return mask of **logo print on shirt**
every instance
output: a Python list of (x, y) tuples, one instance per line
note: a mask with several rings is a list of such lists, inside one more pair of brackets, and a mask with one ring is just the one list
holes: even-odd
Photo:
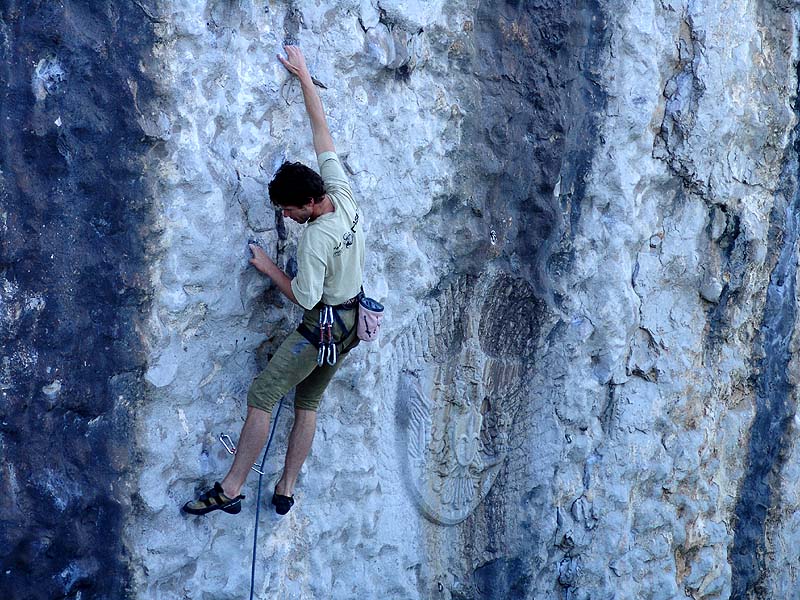
[(343, 250), (351, 247), (355, 240), (356, 227), (359, 221), (359, 215), (357, 212), (353, 219), (350, 232), (343, 233), (342, 241), (335, 245), (334, 248), (333, 256), (336, 257), (340, 256)]

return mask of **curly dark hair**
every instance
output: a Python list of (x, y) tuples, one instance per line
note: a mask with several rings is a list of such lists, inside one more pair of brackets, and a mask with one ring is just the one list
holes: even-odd
[(322, 200), (326, 192), (323, 181), (319, 174), (308, 167), (299, 162), (290, 162), (286, 161), (279, 167), (268, 187), (270, 200), (275, 206), (283, 206), (302, 207), (312, 200), (316, 203)]

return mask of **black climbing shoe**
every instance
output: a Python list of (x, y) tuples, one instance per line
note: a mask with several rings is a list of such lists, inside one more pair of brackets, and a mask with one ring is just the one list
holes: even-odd
[(201, 494), (197, 500), (187, 502), (182, 509), (186, 513), (194, 515), (204, 515), (215, 510), (220, 509), (229, 514), (238, 514), (241, 510), (241, 502), (246, 496), (240, 495), (232, 499), (225, 495), (222, 486), (217, 481), (213, 488)]
[(290, 510), (294, 503), (294, 498), (292, 495), (291, 497), (278, 494), (277, 492), (274, 492), (271, 503), (275, 506), (276, 513), (280, 515), (285, 515)]

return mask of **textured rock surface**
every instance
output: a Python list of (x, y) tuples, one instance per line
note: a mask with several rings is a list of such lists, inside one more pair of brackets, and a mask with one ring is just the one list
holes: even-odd
[(150, 287), (144, 259), (150, 199), (144, 182), (142, 157), (152, 145), (139, 126), (138, 100), (143, 106), (151, 92), (148, 76), (139, 69), (153, 44), (152, 30), (133, 3), (65, 1), (61, 2), (3, 2), (0, 6), (0, 125), (3, 134), (0, 149), (0, 422), (0, 590), (6, 598), (118, 598), (124, 595), (128, 579), (122, 539), (123, 515), (131, 510), (127, 477), (133, 454), (131, 408), (141, 396), (145, 358), (140, 335)]
[[(381, 343), (359, 348), (341, 370), (322, 403), (316, 441), (288, 517), (262, 511), (255, 584), (257, 597), (296, 598), (758, 599), (797, 597), (800, 449), (797, 442), (798, 302), (797, 10), (793, 3), (708, 0), (478, 2), (152, 0), (86, 14), (106, 27), (70, 47), (70, 57), (107, 49), (109, 78), (78, 86), (86, 62), (67, 60), (53, 39), (68, 40), (78, 6), (3, 10), (2, 32), (6, 62), (3, 116), (29, 121), (8, 130), (3, 162), (2, 328), (10, 351), (3, 355), (3, 492), (20, 494), (4, 533), (5, 548), (34, 548), (52, 585), (36, 597), (119, 597), (127, 584), (131, 598), (239, 599), (248, 595), (257, 478), (247, 483), (243, 514), (180, 518), (179, 504), (223, 475), (231, 461), (217, 436), (240, 431), (249, 381), (300, 316), (248, 263), (247, 241), (255, 239), (291, 273), (300, 228), (278, 216), (266, 201), (266, 183), (284, 158), (314, 163), (300, 89), (274, 58), (284, 42), (299, 42), (321, 87), (334, 138), (368, 221), (367, 289), (390, 310)], [(111, 484), (130, 493), (98, 521), (115, 541), (122, 516), (131, 580), (117, 560), (117, 546), (91, 550), (96, 523), (67, 517), (103, 501), (86, 491)], [(109, 196), (138, 200), (97, 235), (76, 226), (69, 243), (45, 235), (45, 225), (88, 222)], [(264, 485), (267, 498), (281, 467), (291, 418), (290, 397), (280, 413)], [(54, 434), (84, 445), (63, 453), (64, 464), (22, 454), (28, 429), (38, 449)], [(0, 577), (13, 598), (37, 573), (7, 554)], [(69, 316), (99, 324), (100, 332), (73, 325), (44, 349), (41, 330)], [(95, 334), (121, 340), (78, 378), (84, 348), (98, 348)], [(61, 249), (52, 279), (32, 274), (39, 253), (54, 243)], [(129, 324), (147, 309), (145, 369)], [(123, 61), (111, 41), (122, 30), (135, 42)], [(143, 377), (146, 388), (131, 426), (126, 413)], [(80, 540), (66, 551), (40, 542), (58, 535)], [(134, 274), (142, 263), (149, 269), (152, 303), (140, 292), (149, 285)], [(74, 419), (64, 421), (29, 424), (41, 411)], [(111, 139), (124, 141), (113, 158), (101, 158)], [(152, 198), (154, 221), (135, 225)], [(109, 278), (72, 277), (72, 265)], [(135, 461), (129, 468), (127, 432), (135, 437)], [(61, 377), (43, 375), (60, 359)], [(126, 260), (92, 262), (111, 253)], [(145, 172), (152, 194), (137, 180)]]
[[(369, 289), (389, 306), (391, 318), (381, 348), (361, 348), (329, 393), (297, 508), (283, 521), (264, 516), (256, 589), (285, 597), (350, 597), (367, 593), (403, 597), (727, 598), (771, 590), (796, 591), (787, 556), (768, 552), (774, 539), (792, 539), (791, 525), (754, 508), (776, 506), (794, 402), (785, 374), (778, 413), (757, 382), (767, 363), (787, 374), (795, 288), (769, 296), (770, 273), (784, 252), (787, 278), (794, 278), (796, 247), (783, 213), (794, 192), (794, 15), (780, 6), (687, 2), (571, 6), (554, 3), (331, 3), (322, 6), (171, 2), (162, 4), (160, 34), (167, 133), (162, 164), (164, 237), (150, 371), (154, 400), (141, 415), (143, 514), (134, 521), (130, 540), (149, 576), (139, 581), (141, 595), (181, 595), (214, 588), (213, 597), (242, 595), (248, 572), (218, 566), (220, 555), (245, 555), (251, 522), (226, 518), (173, 524), (175, 506), (229, 463), (215, 436), (238, 429), (257, 350), (270, 351), (296, 318), (246, 265), (245, 241), (254, 236), (289, 264), (298, 231), (274, 220), (261, 202), (271, 171), (285, 156), (312, 161), (299, 91), (272, 58), (286, 38), (304, 45), (323, 90), (335, 137), (370, 222)], [(283, 447), (289, 419), (282, 413), (276, 449)], [(268, 461), (271, 475), (281, 467), (279, 451)]]

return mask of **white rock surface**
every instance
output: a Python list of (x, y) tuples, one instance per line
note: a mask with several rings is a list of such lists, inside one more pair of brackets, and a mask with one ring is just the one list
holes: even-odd
[[(729, 598), (735, 577), (729, 557), (736, 532), (737, 498), (746, 475), (766, 291), (781, 241), (769, 232), (774, 198), (786, 194), (785, 157), (795, 125), (796, 13), (780, 3), (673, 0), (610, 4), (576, 13), (555, 3), (499, 10), (497, 35), (510, 47), (496, 73), (487, 72), (485, 12), (476, 2), (253, 2), (162, 0), (159, 11), (158, 81), (161, 104), (152, 110), (162, 141), (150, 161), (158, 193), (161, 243), (153, 273), (157, 288), (150, 329), (149, 398), (138, 417), (139, 502), (127, 525), (138, 598), (247, 598), (257, 480), (251, 477), (242, 514), (189, 519), (178, 516), (180, 504), (224, 474), (230, 461), (217, 435), (237, 435), (245, 413), (245, 394), (263, 356), (275, 348), (300, 317), (248, 263), (247, 240), (254, 239), (289, 267), (301, 228), (290, 222), (283, 237), (265, 193), (269, 178), (284, 158), (315, 164), (299, 87), (274, 58), (286, 38), (301, 45), (319, 82), (334, 138), (368, 222), (367, 292), (385, 304), (389, 315), (380, 344), (359, 346), (330, 387), (320, 412), (317, 437), (297, 487), (297, 504), (285, 518), (277, 518), (267, 504), (282, 462), (292, 410), (282, 409), (266, 467), (256, 569), (256, 598)], [(775, 598), (797, 596), (797, 444), (792, 441), (776, 471), (778, 506), (764, 529), (770, 550), (763, 587)], [(551, 72), (562, 75), (559, 106), (536, 104), (538, 91), (503, 92), (532, 76), (546, 89)], [(580, 80), (596, 83), (603, 100), (588, 104)], [(540, 120), (523, 132), (514, 123), (512, 109)], [(584, 112), (594, 119), (596, 135), (573, 126)], [(586, 143), (591, 151), (583, 176), (577, 163)], [(578, 63), (560, 43), (587, 53)], [(792, 371), (798, 373), (796, 327)], [(547, 217), (548, 201), (562, 214)], [(600, 34), (586, 32), (604, 18)]]

